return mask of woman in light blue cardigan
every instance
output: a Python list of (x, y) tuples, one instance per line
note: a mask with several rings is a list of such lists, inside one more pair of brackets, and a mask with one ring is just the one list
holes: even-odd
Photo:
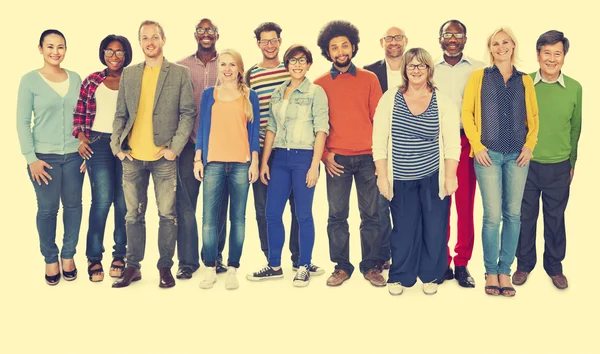
[(43, 67), (25, 74), (21, 80), (18, 93), (17, 114), (17, 130), (21, 151), (26, 159), (30, 176), (36, 193), (38, 208), (36, 221), (40, 242), (40, 248), (46, 264), (45, 277), (47, 284), (56, 285), (60, 279), (60, 270), (58, 260), (59, 250), (55, 242), (57, 215), (61, 199), (63, 206), (63, 214), (64, 232), (62, 248), (60, 252), (63, 276), (67, 280), (74, 280), (77, 276), (77, 270), (73, 258), (76, 250), (82, 214), (81, 194), (84, 175), (78, 170), (82, 160), (77, 151), (79, 142), (72, 135), (72, 119), (81, 84), (81, 78), (77, 73), (64, 69), (60, 65), (66, 55), (66, 39), (59, 30), (49, 29), (41, 34), (38, 48), (44, 59)]

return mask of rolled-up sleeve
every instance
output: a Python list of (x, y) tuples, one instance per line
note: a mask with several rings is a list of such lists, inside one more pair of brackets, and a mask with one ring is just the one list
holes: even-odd
[(319, 132), (324, 132), (329, 136), (329, 112), (328, 99), (326, 94), (323, 88), (319, 85), (315, 85), (315, 89), (313, 101), (312, 110), (314, 130), (315, 136)]

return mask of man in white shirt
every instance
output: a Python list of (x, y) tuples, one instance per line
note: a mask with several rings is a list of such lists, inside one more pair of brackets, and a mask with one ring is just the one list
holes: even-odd
[[(389, 89), (395, 90), (399, 87), (402, 81), (400, 70), (400, 62), (407, 44), (408, 40), (403, 29), (396, 27), (390, 27), (380, 39), (380, 45), (384, 50), (385, 58), (372, 64), (365, 66), (364, 69), (371, 71), (377, 75), (383, 94)], [(379, 214), (382, 235), (379, 255), (378, 270), (389, 269), (390, 265), (390, 236), (392, 228), (390, 217), (389, 201), (381, 195), (378, 196)]]
[[(451, 267), (452, 257), (447, 246), (448, 268), (444, 276), (444, 280), (456, 279), (461, 287), (474, 288), (475, 283), (468, 270), (467, 266), (472, 254), (474, 239), (474, 231), (473, 214), (476, 183), (476, 178), (474, 169), (473, 158), (469, 157), (471, 146), (461, 126), (461, 153), (457, 172), (458, 188), (455, 194), (455, 201), (457, 212), (457, 242), (454, 250), (456, 254), (454, 258), (455, 270), (454, 274)], [(453, 19), (445, 22), (439, 29), (439, 41), (444, 56), (435, 61), (434, 81), (439, 90), (451, 99), (460, 110), (462, 106), (462, 98), (467, 81), (474, 70), (486, 66), (483, 62), (468, 57), (463, 52), (467, 39), (467, 28), (462, 22)], [(447, 234), (448, 241), (450, 234), (450, 225)]]

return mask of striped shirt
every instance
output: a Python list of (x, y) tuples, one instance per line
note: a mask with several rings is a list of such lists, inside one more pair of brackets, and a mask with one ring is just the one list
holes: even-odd
[(218, 54), (205, 65), (201, 60), (197, 58), (196, 53), (193, 54), (178, 61), (176, 63), (189, 68), (194, 89), (194, 100), (196, 104), (197, 114), (193, 128), (190, 137), (190, 142), (195, 143), (199, 122), (200, 106), (203, 92), (207, 87), (215, 86), (218, 73)]
[(481, 143), (489, 149), (506, 154), (511, 153), (520, 153), (525, 143), (528, 130), (526, 124), (527, 115), (525, 99), (525, 88), (523, 82), (523, 73), (513, 68), (513, 73), (505, 84), (504, 79), (498, 68), (494, 65), (490, 68), (485, 68), (483, 78), (481, 92), (481, 112), (482, 116)]
[(264, 145), (264, 141), (269, 114), (269, 106), (272, 92), (286, 80), (291, 78), (283, 62), (275, 68), (270, 69), (266, 68), (262, 68), (256, 65), (251, 68), (246, 76), (248, 86), (258, 94), (260, 105), (260, 122), (259, 141), (261, 149)]
[(417, 180), (431, 175), (439, 170), (439, 119), (436, 93), (434, 92), (428, 107), (423, 113), (415, 116), (409, 110), (402, 93), (398, 91), (395, 96), (392, 117), (391, 131), (392, 143), (392, 163), (394, 180)]

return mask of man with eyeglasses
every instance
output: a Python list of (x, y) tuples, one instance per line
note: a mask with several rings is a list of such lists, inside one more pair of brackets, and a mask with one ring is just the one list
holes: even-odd
[[(198, 225), (196, 217), (197, 202), (201, 183), (194, 177), (193, 168), (193, 162), (195, 154), (195, 143), (199, 120), (196, 115), (195, 123), (188, 141), (178, 159), (177, 209), (179, 226), (177, 239), (178, 269), (176, 276), (179, 279), (190, 279), (195, 271), (200, 267), (199, 258), (199, 246)], [(189, 68), (194, 86), (194, 98), (198, 114), (204, 89), (215, 85), (218, 73), (218, 55), (216, 49), (216, 43), (219, 38), (218, 28), (207, 18), (203, 18), (196, 26), (194, 34), (197, 44), (197, 49), (195, 53), (180, 60), (177, 63)], [(228, 201), (227, 189), (223, 196), (223, 207), (220, 212), (218, 224), (220, 228), (218, 232), (219, 241), (216, 273), (225, 273), (227, 269), (222, 262), (222, 252), (224, 248), (226, 237), (226, 217)]]
[(141, 280), (140, 264), (144, 257), (146, 242), (146, 232), (145, 215), (148, 203), (147, 192), (150, 175), (152, 176), (159, 217), (158, 239), (159, 259), (157, 264), (160, 276), (159, 287), (168, 288), (175, 286), (175, 281), (171, 273), (178, 231), (176, 203), (177, 165), (176, 159), (181, 153), (186, 144), (194, 123), (196, 112), (193, 95), (193, 86), (188, 68), (168, 61), (164, 58), (163, 49), (166, 39), (162, 26), (156, 21), (143, 21), (138, 30), (138, 39), (145, 57), (144, 61), (136, 65), (129, 66), (123, 70), (119, 89), (111, 139), (111, 150), (123, 163), (123, 187), (127, 210), (126, 218), (127, 248), (126, 267), (121, 277), (113, 283), (112, 287), (119, 288), (129, 286), (131, 282)]
[[(258, 94), (260, 105), (260, 128), (259, 139), (260, 145), (259, 162), (262, 158), (262, 152), (268, 119), (269, 106), (272, 92), (291, 76), (279, 58), (279, 51), (282, 41), (281, 34), (282, 30), (280, 26), (273, 22), (263, 22), (254, 31), (258, 46), (262, 54), (262, 61), (254, 65), (247, 70), (245, 77), (246, 84)], [(269, 252), (267, 234), (266, 208), (267, 186), (259, 179), (252, 184), (259, 237), (262, 251), (267, 259)], [(299, 226), (296, 218), (293, 191), (289, 198), (291, 217), (289, 244), (289, 249), (291, 253), (292, 266), (294, 271), (298, 270), (299, 254), (299, 242), (298, 238)], [(324, 274), (324, 270), (311, 263), (309, 270), (311, 276)]]
[[(397, 27), (390, 27), (384, 34), (380, 41), (380, 45), (384, 50), (385, 58), (372, 64), (365, 66), (364, 68), (376, 74), (380, 84), (383, 94), (388, 90), (388, 86), (393, 89), (397, 89), (402, 82), (400, 70), (400, 62), (408, 41), (404, 31)], [(390, 237), (392, 229), (390, 214), (389, 201), (381, 195), (378, 195), (379, 219), (381, 230), (381, 244), (379, 252), (378, 268), (381, 270), (385, 269), (389, 269), (391, 253), (390, 246)]]
[(350, 197), (353, 179), (356, 185), (361, 222), (360, 231), (362, 258), (359, 267), (362, 274), (374, 286), (382, 287), (387, 284), (378, 267), (380, 242), (381, 238), (378, 211), (378, 194), (372, 150), (373, 119), (378, 102), (382, 95), (381, 87), (376, 75), (369, 71), (357, 67), (351, 62), (358, 50), (359, 32), (355, 26), (345, 21), (333, 21), (326, 24), (319, 33), (317, 42), (323, 56), (332, 63), (331, 69), (313, 82), (321, 86), (327, 94), (330, 117), (330, 129), (322, 159), (326, 169), (327, 193), (329, 212), (327, 229), (331, 261), (336, 263), (334, 271), (327, 281), (327, 286), (338, 286), (351, 277), (355, 267), (351, 264), (349, 251), (350, 235), (348, 222)]
[[(457, 170), (458, 188), (454, 197), (457, 213), (457, 242), (454, 250), (456, 254), (454, 258), (455, 272), (451, 269), (452, 258), (449, 247), (447, 246), (448, 267), (444, 276), (444, 280), (456, 279), (461, 287), (471, 288), (475, 287), (475, 282), (468, 270), (467, 266), (472, 254), (474, 242), (474, 227), (473, 216), (476, 182), (473, 158), (469, 157), (471, 148), (468, 139), (463, 131), (461, 122), (460, 130), (461, 142), (461, 154)], [(466, 26), (460, 21), (454, 19), (444, 22), (439, 30), (439, 41), (444, 56), (435, 61), (434, 81), (439, 89), (455, 103), (458, 108), (462, 107), (463, 93), (467, 82), (473, 70), (486, 66), (483, 62), (468, 57), (463, 52), (467, 40), (466, 31)], [(447, 233), (447, 242), (450, 237), (450, 224)]]

